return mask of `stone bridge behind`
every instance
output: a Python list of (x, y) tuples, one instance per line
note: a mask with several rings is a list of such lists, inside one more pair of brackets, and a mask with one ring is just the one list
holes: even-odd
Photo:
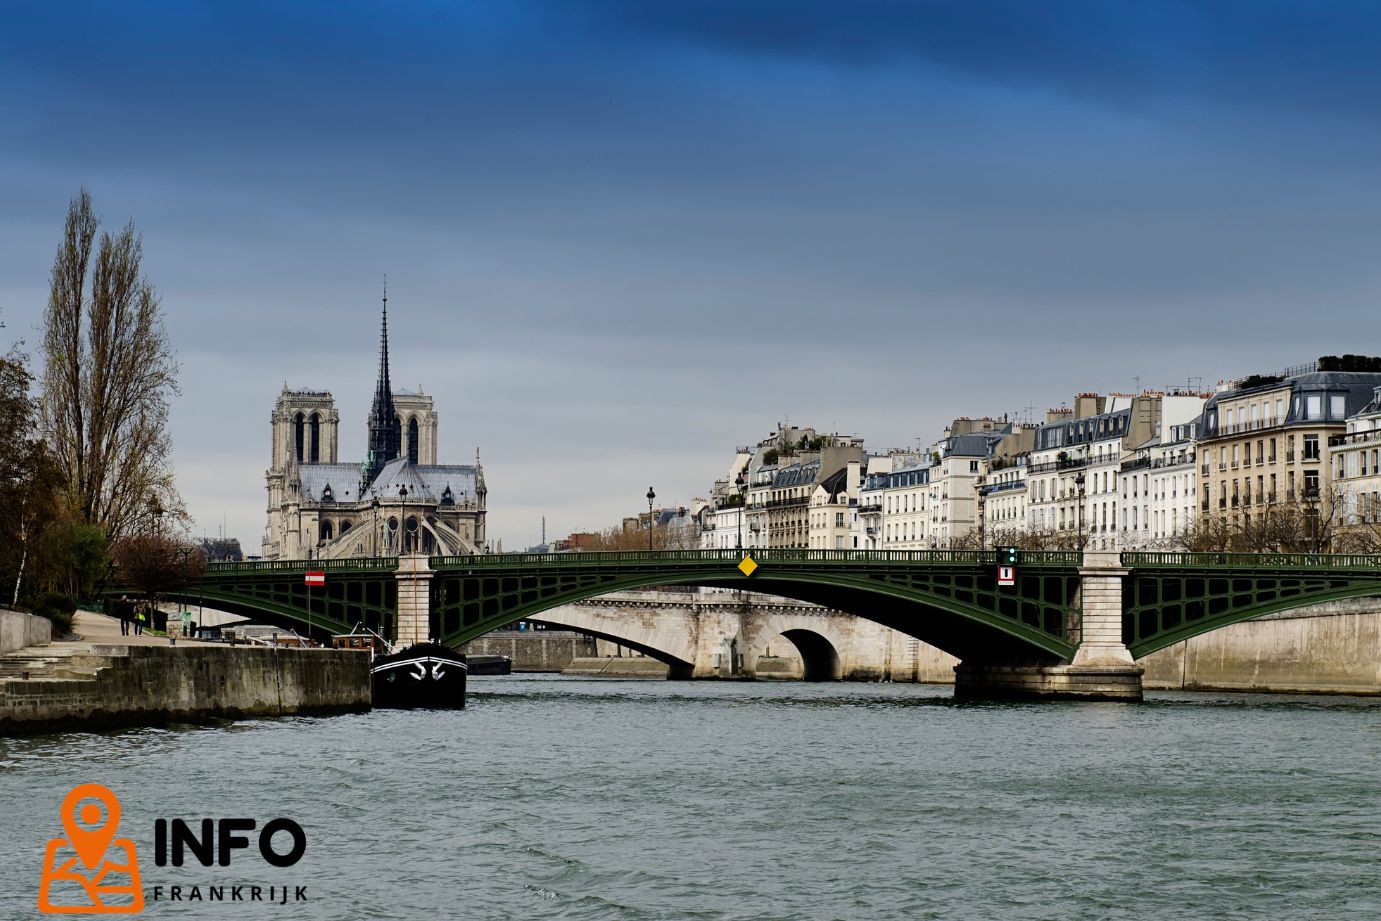
[(957, 659), (915, 638), (872, 621), (827, 608), (758, 593), (723, 589), (660, 590), (621, 591), (553, 608), (531, 618), (532, 622), (576, 631), (618, 644), (668, 664), (671, 678), (803, 678), (807, 680), (832, 680), (952, 682)]

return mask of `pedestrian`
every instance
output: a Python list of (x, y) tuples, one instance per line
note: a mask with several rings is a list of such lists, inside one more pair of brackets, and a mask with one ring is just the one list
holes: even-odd
[(147, 618), (147, 609), (145, 605), (140, 605), (136, 612), (135, 618), (134, 631), (135, 635), (142, 635), (145, 622)]
[(129, 635), (132, 607), (128, 602), (126, 597), (122, 596), (117, 608), (120, 623), (121, 635), (124, 636)]

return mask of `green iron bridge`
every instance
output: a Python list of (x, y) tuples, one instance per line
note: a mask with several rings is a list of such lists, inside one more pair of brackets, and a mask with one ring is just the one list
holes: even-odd
[[(678, 584), (749, 590), (815, 603), (873, 620), (937, 647), (967, 663), (1050, 665), (1070, 662), (1091, 631), (1092, 610), (1080, 593), (1094, 576), (1121, 590), (1121, 606), (1097, 615), (1121, 620), (1121, 642), (1135, 659), (1196, 635), (1261, 615), (1325, 601), (1381, 594), (1381, 555), (1250, 554), (1022, 552), (1015, 586), (998, 586), (994, 551), (871, 551), (751, 550), (757, 568), (749, 576), (739, 569), (744, 551), (701, 550), (483, 555), (430, 558), (427, 583), (401, 581), (398, 558), (212, 563), (192, 586), (190, 595), (210, 606), (324, 638), (362, 626), (393, 637), (401, 592), (425, 592), (431, 636), (456, 646), (515, 621), (536, 618), (550, 608), (619, 590)], [(324, 571), (325, 587), (305, 586), (306, 571)]]

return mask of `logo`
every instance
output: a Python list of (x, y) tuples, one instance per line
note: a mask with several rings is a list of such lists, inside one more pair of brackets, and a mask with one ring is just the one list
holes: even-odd
[(144, 908), (144, 900), (134, 843), (128, 838), (116, 839), (121, 813), (119, 799), (107, 788), (95, 782), (75, 786), (62, 801), (60, 816), (67, 838), (54, 838), (48, 842), (44, 858), (37, 906), (43, 913), (100, 914), (138, 913)]

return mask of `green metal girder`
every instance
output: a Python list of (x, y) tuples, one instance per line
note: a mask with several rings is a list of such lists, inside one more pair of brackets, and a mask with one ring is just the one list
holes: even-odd
[[(434, 628), (446, 644), (457, 645), (514, 621), (531, 618), (552, 607), (619, 590), (663, 584), (716, 585), (787, 594), (808, 601), (826, 591), (878, 603), (903, 602), (916, 607), (909, 616), (884, 622), (924, 638), (930, 628), (924, 613), (952, 615), (977, 627), (1014, 640), (1037, 655), (1068, 659), (1075, 647), (1066, 639), (1066, 624), (1078, 579), (1079, 554), (1067, 552), (1023, 553), (1018, 586), (997, 587), (995, 551), (856, 551), (750, 550), (760, 569), (749, 578), (737, 570), (742, 551), (632, 551), (600, 553), (486, 555), (432, 558), (431, 604)], [(200, 583), (220, 601), (306, 623), (303, 572), (316, 569), (326, 571), (326, 589), (312, 589), (313, 624), (319, 631), (328, 623), (351, 626), (361, 621), (387, 635), (396, 594), (396, 558), (319, 561), (271, 561), (208, 565)], [(367, 604), (343, 587), (356, 582), (388, 587), (386, 605)], [(868, 603), (855, 613), (881, 621)]]
[(1381, 595), (1381, 559), (1371, 567), (1357, 567), (1357, 558), (1332, 564), (1317, 555), (1302, 565), (1272, 567), (1253, 559), (1246, 565), (1237, 565), (1246, 554), (1202, 556), (1230, 557), (1234, 560), (1199, 561), (1187, 560), (1168, 569), (1138, 564), (1129, 575), (1124, 589), (1123, 640), (1135, 658), (1224, 626), (1273, 613), (1329, 601)]

